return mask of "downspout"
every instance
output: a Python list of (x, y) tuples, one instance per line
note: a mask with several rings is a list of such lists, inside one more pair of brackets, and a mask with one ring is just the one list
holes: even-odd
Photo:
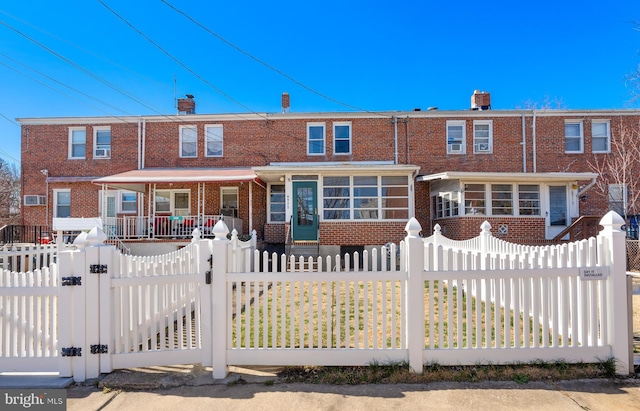
[(536, 111), (532, 110), (533, 117), (532, 124), (532, 142), (533, 164), (533, 172), (536, 173), (537, 171), (537, 164), (536, 135)]
[(527, 171), (527, 166), (526, 145), (526, 135), (525, 120), (525, 116), (523, 112), (522, 117), (522, 143), (523, 167), (523, 172), (526, 173)]
[(141, 167), (143, 170), (145, 167), (145, 160), (146, 140), (146, 121), (143, 117), (142, 122), (142, 140)]
[(249, 183), (249, 212), (249, 228), (248, 232), (250, 235), (253, 230), (253, 216), (252, 218), (253, 210), (253, 204), (252, 200), (253, 190), (253, 183), (251, 180)]
[(398, 163), (398, 138), (397, 121), (397, 117), (393, 115), (392, 120), (393, 118), (394, 128), (394, 164), (397, 165)]
[(139, 119), (138, 122), (138, 141), (137, 148), (138, 146), (137, 155), (137, 168), (141, 170), (141, 141), (142, 135), (141, 137), (142, 132), (141, 127), (141, 119)]

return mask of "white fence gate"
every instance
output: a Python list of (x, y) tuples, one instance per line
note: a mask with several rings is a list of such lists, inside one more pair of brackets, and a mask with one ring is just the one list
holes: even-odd
[(365, 253), (359, 267), (360, 255), (287, 261), (287, 257), (261, 253), (226, 237), (228, 230), (223, 222), (214, 227), (215, 240), (200, 240), (196, 232), (191, 245), (168, 255), (153, 257), (123, 256), (111, 246), (88, 246), (82, 250), (61, 252), (58, 265), (37, 275), (3, 272), (0, 282), (0, 371), (36, 368), (41, 363), (46, 370), (54, 369), (79, 381), (123, 367), (193, 363), (212, 366), (214, 378), (224, 378), (229, 365), (364, 365), (374, 362), (405, 361), (418, 373), (425, 363), (436, 362), (443, 365), (518, 362), (551, 359), (592, 362), (614, 356), (619, 374), (628, 374), (632, 366), (628, 322), (623, 220), (611, 212), (599, 222), (604, 228), (597, 238), (567, 245), (523, 248), (493, 239), (486, 224), (479, 237), (462, 244), (443, 238), (436, 228), (434, 236), (424, 239), (417, 236), (421, 229), (416, 219), (409, 220), (406, 239), (400, 244), (400, 265), (388, 264), (387, 254), (395, 255), (395, 246)]

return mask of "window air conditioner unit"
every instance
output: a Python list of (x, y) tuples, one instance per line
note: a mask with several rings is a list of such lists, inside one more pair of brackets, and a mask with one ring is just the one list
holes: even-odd
[(39, 206), (46, 205), (46, 197), (42, 195), (25, 195), (23, 200), (23, 204), (26, 206)]
[(450, 152), (461, 152), (462, 150), (462, 144), (450, 144)]
[(106, 158), (110, 157), (110, 149), (96, 149), (95, 152), (95, 157), (98, 158)]
[(481, 152), (485, 151), (489, 151), (489, 144), (487, 143), (480, 143), (476, 145), (476, 151)]
[(220, 214), (224, 216), (237, 218), (238, 212), (237, 214), (237, 209), (233, 208), (223, 208), (220, 210)]

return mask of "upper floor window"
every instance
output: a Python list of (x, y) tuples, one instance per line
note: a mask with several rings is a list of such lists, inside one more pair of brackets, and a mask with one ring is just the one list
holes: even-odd
[(334, 154), (351, 154), (351, 123), (334, 123)]
[(325, 123), (309, 123), (307, 126), (307, 155), (321, 155), (325, 154)]
[(111, 130), (108, 126), (106, 127), (94, 127), (94, 158), (111, 158)]
[(465, 154), (466, 138), (466, 130), (465, 121), (451, 120), (453, 121), (447, 121), (446, 125), (447, 129), (447, 154)]
[(84, 159), (86, 156), (86, 129), (83, 127), (74, 127), (69, 129), (69, 150), (68, 155), (70, 159)]
[(607, 120), (593, 120), (592, 123), (592, 151), (595, 152), (606, 153), (610, 152), (610, 122)]
[(223, 156), (223, 125), (205, 125), (205, 157), (219, 157)]
[(269, 206), (270, 218), (270, 222), (285, 222), (285, 185), (271, 185), (270, 187)]
[(565, 121), (565, 153), (583, 153), (583, 125), (581, 121)]
[(196, 126), (180, 126), (180, 157), (197, 157), (197, 131)]
[(492, 121), (488, 120), (489, 121), (474, 121), (474, 153), (492, 153)]

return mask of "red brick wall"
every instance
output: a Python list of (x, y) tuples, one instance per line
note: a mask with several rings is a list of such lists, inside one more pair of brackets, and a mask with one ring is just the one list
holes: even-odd
[[(432, 223), (441, 225), (441, 232), (445, 237), (456, 240), (463, 240), (476, 237), (480, 234), (482, 225), (484, 221), (488, 221), (491, 225), (492, 236), (513, 242), (524, 243), (531, 239), (545, 239), (545, 218), (525, 217), (462, 217), (436, 220)], [(499, 234), (499, 227), (505, 224), (508, 228), (508, 233), (503, 235)], [(422, 235), (426, 237), (432, 234), (423, 232)]]
[(346, 221), (340, 222), (325, 222), (319, 222), (320, 238), (320, 243), (324, 245), (381, 245), (390, 242), (399, 243), (406, 235), (404, 228), (407, 222), (350, 222)]

